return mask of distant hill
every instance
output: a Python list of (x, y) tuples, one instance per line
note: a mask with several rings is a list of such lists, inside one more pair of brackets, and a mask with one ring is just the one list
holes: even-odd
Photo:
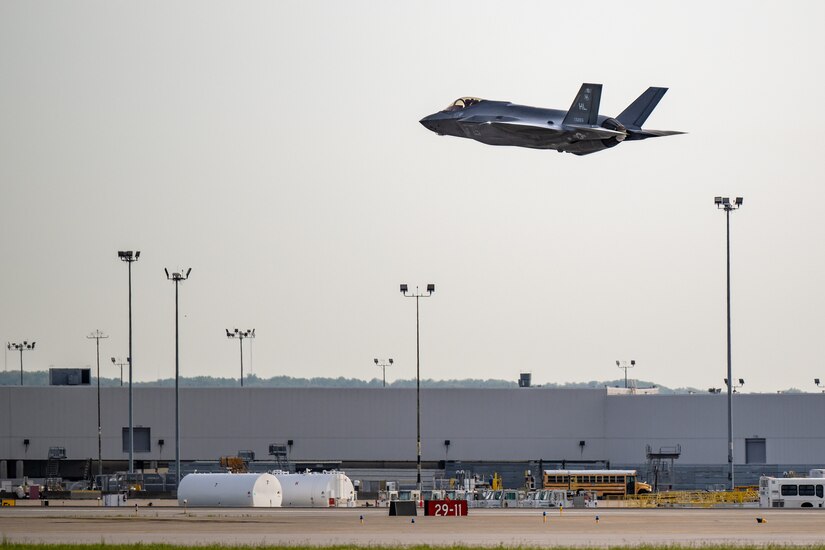
[[(320, 387), (343, 388), (375, 388), (383, 386), (381, 380), (377, 378), (366, 380), (342, 377), (334, 378), (325, 377), (305, 378), (295, 378), (287, 376), (277, 376), (270, 378), (260, 378), (255, 375), (251, 375), (244, 380), (245, 387), (270, 387), (293, 388)], [(421, 388), (516, 388), (517, 382), (499, 379), (459, 379), (443, 380), (421, 379)], [(181, 377), (180, 382), (181, 387), (239, 387), (238, 378), (219, 378), (208, 376)], [(606, 386), (623, 386), (624, 380), (617, 380), (542, 384), (540, 387), (558, 388), (602, 388)], [(48, 371), (32, 371), (24, 373), (24, 386), (41, 386), (48, 385)], [(701, 391), (694, 388), (668, 388), (648, 381), (636, 380), (636, 387), (651, 387), (658, 386), (661, 394), (684, 394)], [(10, 370), (0, 373), (0, 386), (9, 386), (20, 385), (20, 372)], [(153, 381), (132, 383), (134, 387), (174, 387), (174, 379), (168, 378)], [(415, 387), (416, 381), (402, 379), (389, 382), (387, 387), (402, 388)], [(105, 387), (120, 386), (120, 379), (101, 377), (100, 384)]]

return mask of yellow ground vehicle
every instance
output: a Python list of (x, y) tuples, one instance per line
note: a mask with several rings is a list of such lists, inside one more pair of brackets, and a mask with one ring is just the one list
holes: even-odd
[(591, 491), (596, 493), (599, 499), (608, 496), (629, 496), (648, 493), (652, 492), (652, 487), (648, 484), (637, 480), (637, 470), (543, 470), (543, 488), (573, 491)]

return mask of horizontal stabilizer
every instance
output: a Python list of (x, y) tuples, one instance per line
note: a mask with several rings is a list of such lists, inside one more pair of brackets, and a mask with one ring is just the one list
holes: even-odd
[(684, 134), (687, 132), (678, 131), (656, 130), (643, 129), (636, 130), (628, 128), (626, 140), (630, 141), (635, 140), (641, 140), (654, 137), (660, 137)]
[(642, 94), (618, 116), (615, 118), (627, 128), (640, 128), (645, 122), (664, 95), (668, 89), (657, 87), (650, 87)]
[(592, 126), (597, 124), (598, 113), (602, 88), (602, 84), (583, 83), (575, 99), (565, 117), (563, 121), (563, 125), (590, 125)]

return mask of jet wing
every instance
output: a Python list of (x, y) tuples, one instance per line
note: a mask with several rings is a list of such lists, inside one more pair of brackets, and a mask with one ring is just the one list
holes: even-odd
[(487, 117), (479, 116), (474, 116), (460, 119), (460, 123), (481, 124), (490, 126), (515, 133), (527, 133), (532, 134), (546, 132), (558, 133), (564, 131), (557, 126), (551, 125), (544, 121), (534, 121), (527, 119), (522, 119), (511, 117), (503, 117), (491, 120)]

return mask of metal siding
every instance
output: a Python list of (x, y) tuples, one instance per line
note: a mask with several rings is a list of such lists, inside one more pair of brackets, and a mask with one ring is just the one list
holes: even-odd
[[(615, 464), (637, 464), (645, 462), (645, 448), (681, 444), (683, 453), (677, 464), (722, 464), (726, 462), (726, 395), (634, 396), (607, 396), (604, 390), (567, 390), (544, 388), (516, 389), (421, 389), (422, 451), (423, 460), (509, 460), (606, 459)], [(182, 388), (181, 395), (182, 460), (213, 459), (248, 448), (265, 460), (269, 443), (295, 440), (290, 454), (293, 460), (415, 460), (415, 389), (379, 388), (348, 389), (332, 388)], [(0, 388), (0, 459), (45, 459), (49, 446), (65, 446), (70, 459), (79, 459), (97, 456), (96, 387), (9, 387)], [(820, 394), (737, 394), (733, 404), (736, 463), (745, 463), (745, 438), (765, 437), (768, 464), (816, 464), (825, 456), (825, 397)], [(138, 460), (171, 460), (174, 456), (174, 388), (134, 388), (135, 426), (151, 427), (152, 453), (135, 453)], [(104, 459), (126, 460), (128, 454), (122, 452), (120, 430), (128, 424), (128, 387), (101, 388)], [(28, 452), (24, 453), (23, 438), (32, 440)], [(157, 439), (165, 439), (163, 450), (158, 447)], [(448, 451), (442, 443), (452, 441)]]

